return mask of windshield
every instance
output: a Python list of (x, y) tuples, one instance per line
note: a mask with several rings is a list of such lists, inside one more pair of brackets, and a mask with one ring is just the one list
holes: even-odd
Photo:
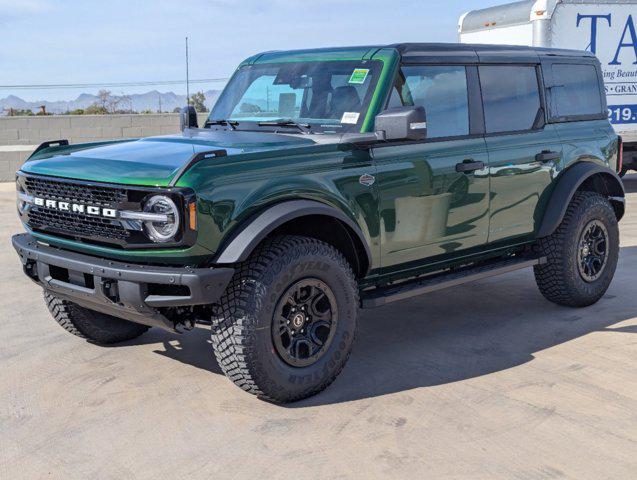
[[(272, 122), (293, 122), (313, 133), (340, 133), (360, 131), (383, 64), (377, 61), (317, 61), (274, 64), (258, 64), (241, 67), (229, 82), (209, 116), (209, 122), (223, 120), (237, 122), (238, 129), (274, 128), (281, 130), (281, 125), (273, 127)], [(302, 133), (288, 124), (285, 128), (290, 133)]]

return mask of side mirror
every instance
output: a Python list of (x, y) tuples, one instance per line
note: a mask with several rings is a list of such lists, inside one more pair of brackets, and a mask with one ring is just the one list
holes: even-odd
[(375, 117), (375, 129), (376, 137), (385, 141), (398, 140), (423, 140), (427, 138), (427, 130), (426, 113), (424, 107), (401, 107), (384, 110)]
[(181, 109), (180, 114), (180, 130), (183, 131), (188, 128), (198, 128), (198, 123), (196, 109), (192, 106), (186, 106)]

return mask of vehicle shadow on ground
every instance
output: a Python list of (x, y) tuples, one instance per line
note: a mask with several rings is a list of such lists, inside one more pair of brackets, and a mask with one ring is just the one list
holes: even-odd
[(223, 375), (214, 357), (211, 341), (209, 328), (204, 326), (198, 326), (191, 331), (181, 334), (173, 333), (156, 328), (150, 330), (140, 337), (131, 341), (118, 344), (113, 346), (117, 347), (122, 346), (130, 346), (146, 344), (162, 344), (162, 348), (154, 350), (155, 353), (210, 372)]
[[(609, 293), (596, 305), (582, 309), (559, 307), (545, 300), (537, 289), (530, 269), (438, 292), (378, 309), (360, 311), (358, 336), (352, 355), (343, 372), (332, 386), (317, 396), (287, 406), (294, 408), (340, 403), (465, 380), (512, 368), (533, 360), (536, 353), (594, 332), (637, 333), (637, 324), (612, 328), (617, 323), (637, 316), (637, 298), (622, 279), (621, 270), (628, 272), (637, 268), (637, 247), (622, 248), (619, 271)], [(163, 343), (163, 349), (154, 350), (159, 354), (211, 372), (222, 374), (212, 355), (208, 328), (197, 328), (192, 332), (179, 336), (155, 328), (130, 344), (149, 343)], [(573, 358), (569, 368), (577, 369), (579, 359)]]

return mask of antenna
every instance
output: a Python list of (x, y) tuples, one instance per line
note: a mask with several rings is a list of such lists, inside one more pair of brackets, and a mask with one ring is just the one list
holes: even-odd
[(186, 67), (186, 82), (187, 102), (187, 106), (190, 106), (189, 84), (189, 58), (188, 41), (188, 37), (186, 37), (185, 39)]

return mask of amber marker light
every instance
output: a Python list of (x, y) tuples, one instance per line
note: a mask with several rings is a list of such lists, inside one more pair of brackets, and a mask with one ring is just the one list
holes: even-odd
[(197, 228), (196, 202), (192, 201), (188, 206), (189, 220), (189, 228), (192, 230), (196, 230)]

